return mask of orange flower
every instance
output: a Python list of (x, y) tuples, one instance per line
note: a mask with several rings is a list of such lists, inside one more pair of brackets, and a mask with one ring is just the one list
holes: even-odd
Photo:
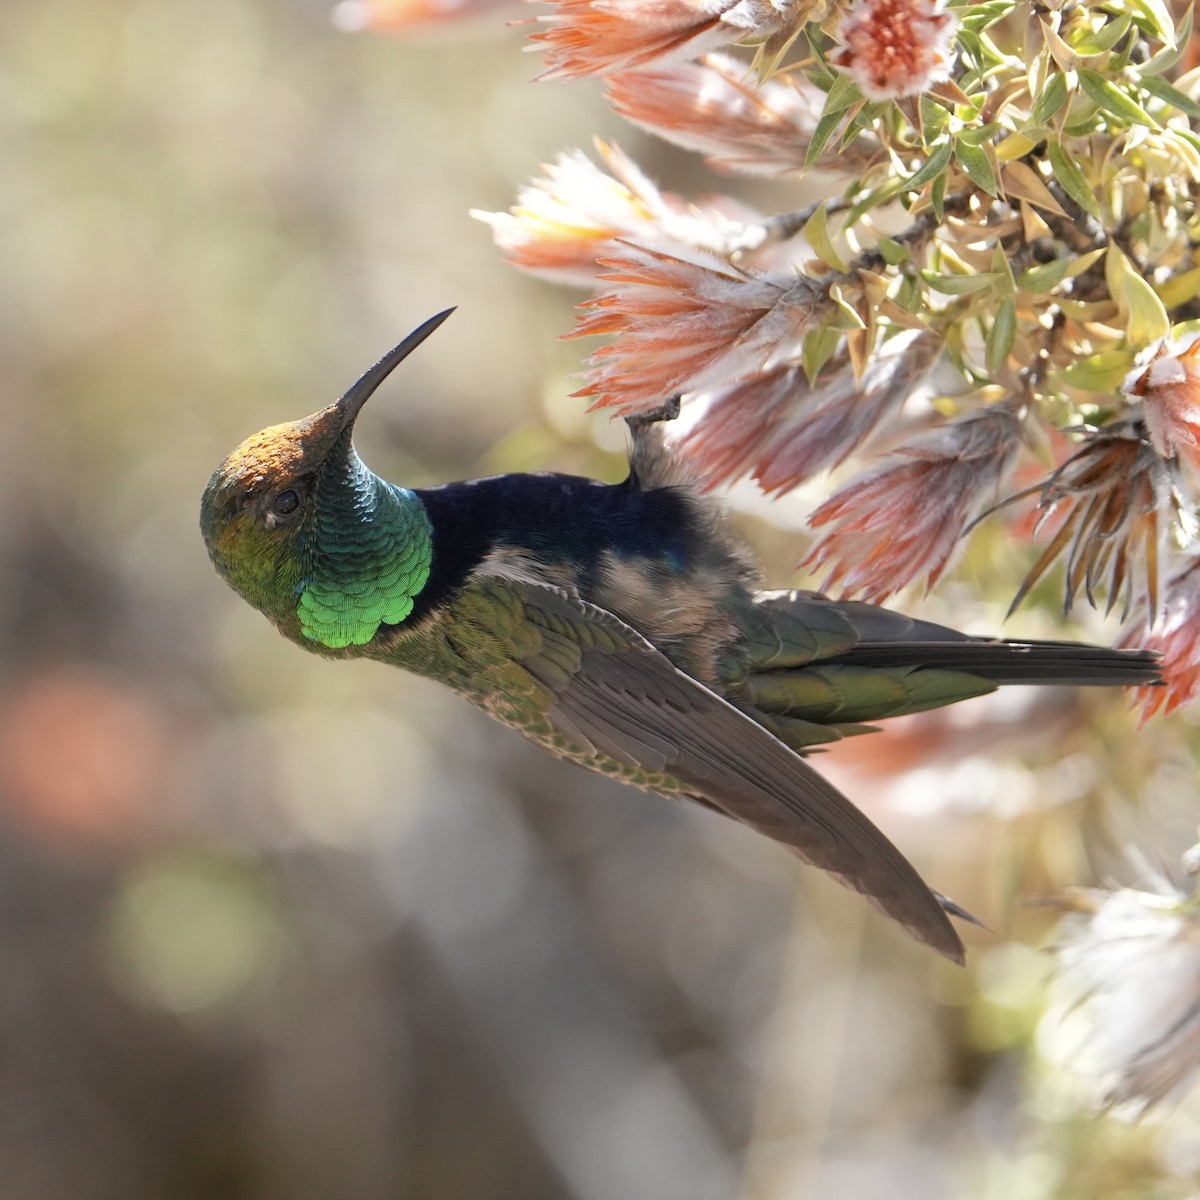
[(765, 37), (797, 24), (808, 11), (796, 0), (552, 0), (556, 5), (555, 14), (542, 18), (550, 28), (531, 36), (545, 45), (547, 66), (540, 79), (572, 79), (643, 66), (662, 58), (693, 58), (726, 43), (752, 35)]
[(609, 270), (599, 277), (616, 285), (613, 290), (580, 306), (592, 310), (567, 337), (615, 333), (617, 340), (590, 355), (589, 384), (574, 395), (595, 397), (595, 407), (614, 405), (623, 417), (649, 411), (673, 395), (722, 385), (769, 367), (772, 359), (795, 357), (802, 337), (831, 302), (821, 284), (794, 274), (744, 271), (702, 251), (679, 245), (654, 248), (622, 243), (619, 257), (602, 261)]
[(1163, 459), (1183, 455), (1200, 470), (1200, 336), (1184, 347), (1162, 342), (1148, 365), (1130, 374), (1124, 385), (1125, 394), (1141, 399), (1144, 419), (1154, 448)]
[[(609, 78), (609, 98), (615, 110), (627, 120), (675, 144), (706, 155), (709, 165), (717, 169), (770, 175), (782, 179), (802, 175), (811, 135), (822, 110), (825, 95), (801, 76), (790, 75), (757, 84), (744, 62), (723, 54), (710, 54), (699, 62), (667, 64), (650, 69), (624, 72)], [(846, 166), (846, 150), (836, 160)], [(864, 138), (851, 143), (851, 147), (869, 142)]]
[(830, 61), (846, 70), (869, 101), (883, 101), (923, 93), (933, 84), (949, 78), (953, 36), (957, 27), (957, 17), (943, 10), (940, 0), (859, 0), (842, 19), (839, 34), (845, 48), (830, 57)]
[(904, 332), (871, 357), (860, 382), (846, 357), (836, 360), (810, 385), (800, 364), (784, 363), (711, 394), (705, 413), (677, 445), (680, 452), (692, 459), (711, 486), (750, 474), (767, 493), (783, 493), (819, 471), (837, 465), (868, 438), (880, 422), (897, 411), (935, 362), (942, 343), (935, 335)]
[(1147, 686), (1135, 689), (1135, 703), (1142, 705), (1142, 723), (1161, 710), (1165, 715), (1190, 702), (1200, 687), (1200, 554), (1192, 553), (1185, 558), (1184, 565), (1168, 580), (1161, 619), (1156, 621), (1150, 609), (1122, 640), (1122, 646), (1135, 646), (1162, 652), (1164, 685), (1156, 687)]
[(879, 466), (851, 480), (813, 513), (808, 522), (812, 527), (831, 526), (804, 561), (802, 567), (832, 567), (824, 587), (841, 586), (843, 594), (876, 602), (887, 598), (918, 578), (925, 578), (927, 590), (937, 581), (949, 562), (964, 530), (981, 512), (1009, 472), (1021, 439), (1020, 420), (1009, 409), (995, 406), (930, 429), (897, 449)]
[(1141, 422), (1125, 421), (1087, 432), (1082, 447), (1041, 483), (1009, 498), (1006, 504), (1039, 491), (1038, 506), (1042, 511), (1034, 534), (1061, 508), (1066, 513), (1045, 550), (1027, 576), (1012, 604), (1014, 610), (1055, 560), (1065, 556), (1064, 610), (1069, 610), (1081, 589), (1094, 606), (1096, 590), (1102, 585), (1107, 589), (1109, 611), (1121, 598), (1126, 616), (1139, 590), (1151, 612), (1157, 611), (1159, 551), (1164, 531), (1162, 513), (1172, 507), (1177, 521), (1182, 518), (1182, 507), (1167, 466), (1146, 440)]
[(619, 148), (597, 140), (597, 149), (611, 173), (607, 174), (580, 151), (560, 154), (555, 163), (542, 166), (543, 175), (522, 189), (510, 214), (473, 211), (472, 215), (492, 226), (494, 240), (508, 255), (513, 265), (558, 282), (587, 285), (595, 279), (598, 258), (618, 253), (617, 238), (650, 241), (662, 238), (724, 254), (762, 238), (749, 232), (762, 215), (723, 197), (704, 205), (689, 204), (672, 194), (662, 192)]

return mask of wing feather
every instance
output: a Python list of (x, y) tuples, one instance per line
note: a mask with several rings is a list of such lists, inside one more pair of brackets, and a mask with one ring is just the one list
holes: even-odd
[[(549, 719), (556, 729), (586, 751), (592, 749), (626, 764), (665, 774), (680, 782), (686, 791), (778, 841), (859, 892), (921, 940), (956, 961), (963, 961), (963, 948), (938, 899), (903, 855), (851, 802), (766, 729), (704, 685), (679, 670), (635, 630), (613, 615), (561, 590), (509, 578), (489, 584), (519, 591), (525, 602), (526, 619), (555, 633), (553, 654), (543, 659), (537, 649), (516, 655), (522, 667), (553, 693)], [(561, 634), (568, 628), (579, 653), (573, 670), (564, 670)]]

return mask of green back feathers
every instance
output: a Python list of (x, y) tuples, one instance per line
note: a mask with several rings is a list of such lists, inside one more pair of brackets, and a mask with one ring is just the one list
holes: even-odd
[(332, 455), (317, 489), (315, 509), (307, 538), (307, 568), (301, 581), (297, 613), (304, 636), (330, 649), (369, 643), (381, 624), (399, 625), (411, 614), (415, 598), (429, 578), (432, 558), (432, 528), (421, 501), (410, 491), (388, 483), (366, 468), (352, 449), (346, 456)]

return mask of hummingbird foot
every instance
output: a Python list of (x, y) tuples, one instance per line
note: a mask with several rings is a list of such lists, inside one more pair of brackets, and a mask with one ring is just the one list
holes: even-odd
[(681, 394), (676, 394), (663, 402), (658, 408), (624, 418), (632, 431), (650, 424), (677, 419), (679, 415), (681, 403)]

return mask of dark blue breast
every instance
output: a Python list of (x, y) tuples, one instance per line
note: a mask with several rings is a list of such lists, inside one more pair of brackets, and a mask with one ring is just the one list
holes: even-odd
[(551, 474), (524, 474), (499, 476), (416, 491), (430, 515), (435, 535), (432, 575), (423, 593), (422, 609), (436, 604), (457, 587), (488, 554), (498, 548), (520, 549), (547, 563), (568, 565), (578, 572), (581, 590), (587, 594), (602, 556), (606, 551), (620, 558), (650, 558), (677, 572), (686, 569), (696, 534), (691, 508), (685, 495), (671, 488), (643, 491), (629, 484), (610, 485), (574, 476)]

